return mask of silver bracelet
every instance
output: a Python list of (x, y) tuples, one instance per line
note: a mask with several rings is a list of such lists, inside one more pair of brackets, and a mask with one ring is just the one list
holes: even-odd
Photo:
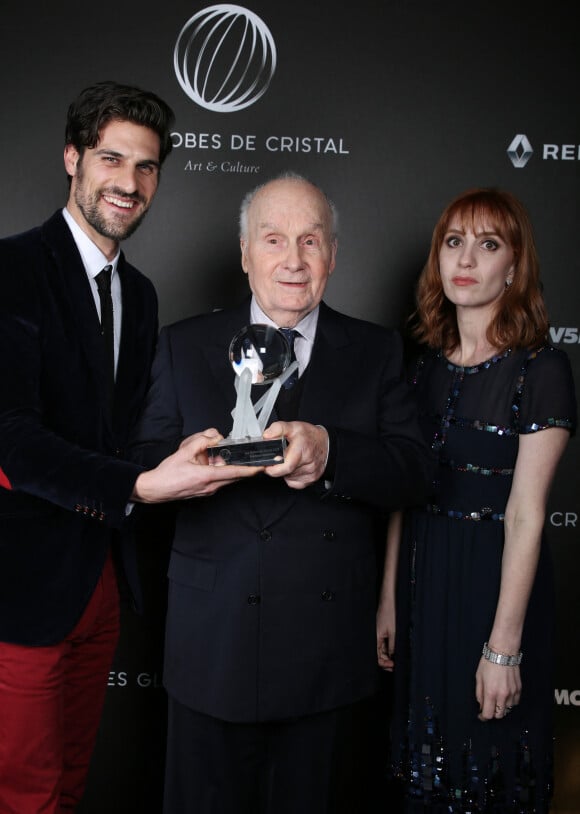
[(488, 647), (488, 642), (485, 642), (482, 651), (482, 655), (484, 658), (492, 663), (504, 666), (517, 666), (521, 663), (523, 654), (522, 651), (514, 655), (506, 655), (495, 652)]

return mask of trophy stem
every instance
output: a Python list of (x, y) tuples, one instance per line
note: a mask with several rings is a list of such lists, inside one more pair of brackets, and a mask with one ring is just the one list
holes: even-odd
[(260, 434), (262, 434), (267, 425), (275, 403), (276, 399), (281, 388), (280, 378), (273, 381), (273, 382), (268, 391), (256, 404), (254, 408), (257, 416), (259, 415), (258, 423), (260, 431)]
[(236, 380), (237, 397), (234, 412), (234, 422), (230, 437), (234, 439), (240, 439), (248, 437), (256, 437), (261, 435), (261, 432), (251, 399), (252, 371), (246, 367)]

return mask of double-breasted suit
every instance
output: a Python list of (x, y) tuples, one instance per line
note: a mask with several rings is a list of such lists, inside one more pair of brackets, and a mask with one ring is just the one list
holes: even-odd
[[(141, 467), (123, 460), (129, 429), (137, 418), (146, 389), (157, 336), (157, 299), (152, 283), (120, 256), (118, 267), (123, 299), (123, 316), (117, 376), (114, 415), (108, 415), (105, 402), (103, 345), (97, 311), (82, 260), (60, 210), (40, 227), (0, 242), (0, 641), (29, 645), (49, 645), (61, 641), (78, 621), (98, 581), (114, 531), (125, 523), (127, 503)], [(135, 587), (131, 567), (128, 563), (129, 577)]]
[[(384, 540), (384, 518), (389, 509), (411, 502), (427, 488), (430, 460), (415, 421), (414, 407), (402, 376), (402, 343), (396, 332), (343, 315), (321, 303), (313, 350), (304, 378), (297, 420), (326, 426), (332, 439), (333, 470), (330, 488), (322, 481), (300, 491), (264, 474), (225, 487), (213, 495), (180, 504), (170, 562), (164, 681), (169, 694), (183, 705), (220, 719), (235, 722), (259, 722), (303, 716), (348, 704), (373, 693), (377, 678), (375, 625), (377, 545)], [(134, 449), (138, 461), (150, 467), (176, 448), (182, 438), (213, 425), (226, 436), (232, 427), (231, 412), (235, 402), (234, 373), (227, 356), (232, 337), (250, 321), (250, 300), (242, 306), (181, 321), (161, 331), (146, 407), (136, 435)]]

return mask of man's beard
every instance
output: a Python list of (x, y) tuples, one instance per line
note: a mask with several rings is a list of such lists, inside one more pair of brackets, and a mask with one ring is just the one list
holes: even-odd
[(92, 193), (86, 193), (83, 185), (84, 173), (79, 165), (76, 178), (75, 202), (88, 224), (99, 234), (107, 238), (117, 241), (121, 241), (132, 235), (137, 229), (146, 215), (148, 208), (144, 208), (140, 215), (129, 222), (123, 217), (116, 218), (114, 212), (110, 213), (109, 217), (105, 217), (99, 207), (102, 195), (107, 194), (135, 201), (144, 204), (144, 199), (136, 193), (128, 195), (118, 188), (107, 189)]
[(101, 197), (100, 193), (95, 194), (90, 201), (79, 198), (78, 189), (75, 197), (75, 201), (79, 209), (82, 213), (85, 219), (96, 232), (105, 237), (117, 241), (121, 241), (132, 235), (137, 229), (143, 220), (148, 210), (144, 209), (140, 215), (130, 222), (124, 220), (117, 222), (114, 213), (107, 219), (99, 209), (99, 202)]

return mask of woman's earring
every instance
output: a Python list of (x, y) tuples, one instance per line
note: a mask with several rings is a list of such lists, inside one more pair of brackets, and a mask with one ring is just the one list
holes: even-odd
[(511, 278), (507, 278), (505, 282), (505, 288), (509, 288), (510, 287), (512, 283), (512, 279)]

